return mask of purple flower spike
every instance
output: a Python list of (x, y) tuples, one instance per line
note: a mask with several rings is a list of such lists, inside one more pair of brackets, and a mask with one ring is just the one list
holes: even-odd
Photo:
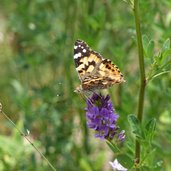
[(97, 137), (103, 140), (103, 139), (112, 140), (116, 134), (118, 136), (118, 140), (123, 141), (125, 137), (124, 131), (121, 131), (119, 135), (118, 132), (119, 127), (116, 124), (117, 120), (119, 117), (118, 113), (117, 115), (111, 101), (110, 102), (110, 97), (109, 95), (105, 96), (107, 97), (96, 94), (93, 94), (92, 97), (87, 100), (86, 116), (87, 118), (87, 125), (90, 129), (94, 129), (96, 132), (95, 137)]

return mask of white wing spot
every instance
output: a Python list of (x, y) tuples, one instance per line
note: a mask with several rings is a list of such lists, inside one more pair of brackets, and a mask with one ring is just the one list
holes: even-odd
[(86, 49), (83, 49), (83, 53), (86, 53)]
[(81, 53), (79, 51), (78, 56), (79, 57), (81, 57)]
[(76, 53), (74, 56), (74, 59), (77, 59), (78, 58)]
[(74, 49), (77, 49), (78, 47), (79, 46), (74, 46)]
[(74, 57), (74, 59), (77, 59), (78, 58), (78, 54), (75, 54)]
[(81, 53), (80, 52), (74, 55), (74, 59), (78, 59), (76, 58), (81, 57)]
[(81, 45), (78, 45), (78, 47), (81, 47)]

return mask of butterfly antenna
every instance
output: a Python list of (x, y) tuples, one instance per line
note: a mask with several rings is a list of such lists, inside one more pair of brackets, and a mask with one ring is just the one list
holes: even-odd
[(87, 97), (81, 93), (80, 92), (80, 96), (85, 102), (87, 99)]

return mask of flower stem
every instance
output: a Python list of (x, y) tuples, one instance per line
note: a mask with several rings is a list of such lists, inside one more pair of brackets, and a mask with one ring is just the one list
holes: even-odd
[(45, 156), (33, 143), (24, 132), (21, 131), (16, 125), (6, 114), (7, 113), (4, 113), (2, 109), (2, 105), (0, 102), (0, 114), (2, 114), (14, 127), (18, 132), (19, 134), (25, 138), (25, 140), (29, 142), (29, 143), (38, 153), (47, 163), (52, 170), (55, 171), (57, 170), (55, 168), (51, 163)]
[[(137, 39), (138, 51), (139, 59), (140, 77), (140, 84), (139, 97), (138, 108), (137, 117), (141, 125), (143, 113), (144, 99), (145, 89), (146, 83), (145, 74), (144, 59), (143, 46), (142, 41), (142, 37), (140, 25), (139, 7), (139, 0), (134, 0), (134, 11), (135, 23)], [(136, 165), (140, 163), (140, 154), (141, 152), (140, 143), (137, 139), (136, 141), (135, 150), (135, 163)]]

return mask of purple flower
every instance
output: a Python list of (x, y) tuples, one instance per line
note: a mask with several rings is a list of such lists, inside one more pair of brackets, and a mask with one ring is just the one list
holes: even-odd
[(118, 140), (123, 141), (125, 140), (125, 130), (123, 130), (119, 133), (118, 138)]
[(116, 158), (113, 162), (109, 162), (109, 164), (113, 167), (111, 168), (115, 171), (127, 171), (128, 169), (124, 167), (119, 163), (117, 159)]
[(87, 100), (86, 116), (88, 121), (87, 120), (87, 124), (90, 129), (94, 129), (96, 132), (95, 137), (98, 137), (103, 140), (103, 139), (112, 140), (117, 133), (118, 137), (118, 140), (123, 141), (125, 137), (124, 134), (125, 133), (121, 131), (121, 132), (118, 136), (118, 131), (119, 127), (116, 124), (117, 120), (119, 117), (119, 115), (115, 113), (115, 109), (114, 109), (111, 101), (110, 100), (110, 96), (108, 95), (105, 97), (97, 94), (93, 94), (92, 97)]

